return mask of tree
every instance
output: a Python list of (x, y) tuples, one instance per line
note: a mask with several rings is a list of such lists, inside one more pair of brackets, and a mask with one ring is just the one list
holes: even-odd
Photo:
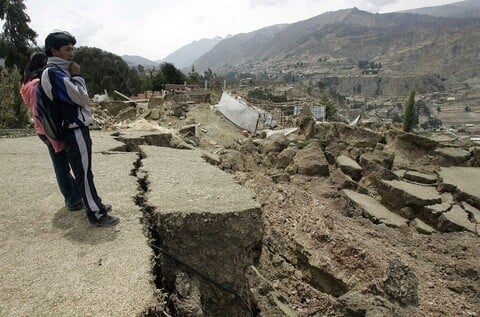
[(29, 59), (31, 48), (35, 43), (35, 39), (37, 35), (28, 25), (30, 18), (25, 12), (26, 8), (22, 0), (0, 0), (0, 21), (4, 21), (3, 27), (3, 31), (0, 35), (0, 58), (5, 58), (5, 67), (7, 71), (0, 75), (0, 89), (2, 92), (0, 95), (0, 126), (10, 128), (24, 128), (28, 123), (28, 117), (26, 108), (22, 101), (19, 91), (20, 75), (20, 69), (22, 72)]
[(337, 110), (336, 107), (332, 101), (326, 93), (323, 93), (321, 99), (321, 103), (325, 108), (325, 119), (328, 121), (332, 121), (336, 119)]
[(214, 75), (211, 69), (209, 67), (208, 70), (204, 71), (204, 79), (208, 81), (210, 81), (214, 79)]
[(416, 114), (415, 105), (415, 91), (412, 91), (410, 95), (410, 96), (406, 102), (403, 125), (403, 130), (406, 132), (411, 132), (413, 128)]
[(0, 128), (25, 128), (28, 124), (28, 117), (26, 108), (21, 99), (19, 92), (20, 75), (18, 71), (10, 72), (0, 71)]
[(152, 75), (151, 78), (151, 89), (155, 91), (159, 91), (163, 89), (166, 83), (167, 83), (166, 78), (163, 72), (162, 71), (158, 71)]
[(194, 84), (199, 83), (200, 81), (200, 75), (199, 73), (195, 71), (195, 68), (193, 64), (190, 73), (189, 71), (188, 78), (188, 82)]
[(103, 94), (105, 89), (110, 92), (117, 90), (125, 94), (136, 94), (140, 92), (142, 88), (142, 83), (135, 68), (130, 68), (121, 57), (112, 53), (104, 51), (98, 48), (80, 47), (75, 51), (75, 59), (81, 66), (82, 70), (82, 74), (86, 81), (91, 97), (95, 94)]
[(186, 76), (172, 64), (170, 63), (163, 63), (160, 67), (161, 72), (162, 72), (165, 77), (165, 79), (166, 83), (173, 84), (184, 84), (186, 80)]
[(30, 21), (30, 17), (25, 13), (26, 7), (23, 0), (0, 0), (0, 20), (4, 20), (3, 31), (0, 35), (0, 57), (5, 58), (5, 68), (10, 69), (16, 67), (22, 71), (29, 59), (31, 49), (36, 43), (35, 39), (38, 35), (27, 25)]

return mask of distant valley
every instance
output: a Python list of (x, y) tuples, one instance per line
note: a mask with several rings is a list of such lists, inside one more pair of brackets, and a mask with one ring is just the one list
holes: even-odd
[(174, 52), (166, 59), (182, 69), (194, 66), (199, 73), (211, 68), (216, 73), (236, 77), (254, 76), (269, 80), (303, 83), (334, 88), (345, 95), (360, 93), (367, 96), (385, 95), (389, 96), (404, 95), (406, 91), (416, 90), (420, 93), (429, 93), (437, 91), (471, 89), (480, 90), (480, 1), (469, 0), (443, 6), (424, 8), (396, 13), (374, 14), (354, 8), (325, 13), (297, 23), (270, 26), (250, 33), (240, 34), (224, 39), (210, 40), (211, 47), (204, 45), (204, 53), (194, 56), (186, 53), (200, 50), (191, 49), (202, 42), (197, 41)]

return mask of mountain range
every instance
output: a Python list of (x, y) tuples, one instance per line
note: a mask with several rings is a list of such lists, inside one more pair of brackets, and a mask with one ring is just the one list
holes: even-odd
[(195, 41), (176, 50), (172, 53), (161, 60), (153, 61), (143, 57), (134, 55), (123, 55), (122, 58), (125, 62), (132, 67), (136, 67), (138, 64), (148, 68), (158, 67), (161, 63), (166, 62), (174, 64), (175, 67), (189, 72), (196, 59), (208, 52), (216, 45), (224, 39), (221, 37), (216, 37), (211, 39), (203, 39)]
[[(209, 68), (220, 74), (234, 73), (239, 74), (260, 74), (272, 80), (302, 81), (307, 80), (313, 83), (333, 82), (342, 91), (351, 93), (362, 85), (365, 93), (376, 94), (380, 92), (394, 94), (410, 86), (419, 86), (426, 91), (442, 90), (445, 85), (454, 86), (469, 84), (480, 85), (476, 80), (480, 74), (480, 4), (478, 0), (469, 0), (447, 5), (416, 9), (405, 12), (374, 14), (354, 8), (324, 13), (306, 20), (290, 24), (283, 24), (266, 27), (253, 32), (235, 35), (219, 41), (203, 54), (188, 59), (189, 44), (168, 56), (170, 61), (178, 60), (195, 65), (195, 69), (200, 73)], [(382, 65), (381, 76), (372, 77), (369, 81), (356, 82), (355, 76), (362, 73), (358, 66), (362, 60)], [(198, 41), (190, 45), (198, 45)]]
[(480, 1), (476, 0), (468, 0), (466, 1), (458, 2), (450, 4), (440, 6), (426, 7), (417, 9), (401, 11), (401, 12), (406, 13), (412, 13), (428, 15), (440, 17), (450, 17), (463, 18), (480, 17)]

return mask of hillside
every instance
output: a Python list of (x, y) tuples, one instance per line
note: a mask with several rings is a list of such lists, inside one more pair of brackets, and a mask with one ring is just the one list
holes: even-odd
[(167, 62), (172, 63), (179, 69), (190, 68), (193, 64), (195, 60), (212, 49), (216, 45), (224, 39), (218, 36), (212, 39), (203, 39), (196, 41), (184, 46), (170, 54), (166, 57), (157, 63)]
[[(406, 81), (419, 83), (421, 92), (435, 91), (441, 86), (454, 87), (477, 77), (480, 73), (478, 58), (480, 47), (480, 19), (469, 18), (465, 19), (445, 18), (406, 13), (373, 14), (354, 8), (332, 12), (328, 12), (307, 20), (288, 25), (282, 25), (281, 29), (275, 29), (266, 36), (259, 37), (259, 31), (236, 36), (221, 42), (213, 49), (195, 62), (197, 69), (210, 68), (219, 73), (226, 73), (230, 72), (264, 74), (271, 79), (306, 80), (310, 83), (324, 81), (325, 77), (335, 76), (340, 86), (345, 86), (343, 80), (362, 75), (362, 70), (358, 68), (359, 61), (372, 61), (382, 65), (376, 80), (381, 81), (385, 78), (395, 78), (399, 81), (388, 87), (379, 87), (368, 93), (399, 94), (402, 89), (411, 87), (401, 87), (405, 78), (412, 77)], [(353, 86), (350, 86), (344, 93), (353, 93)]]
[(476, 0), (468, 0), (450, 4), (438, 6), (428, 7), (403, 11), (402, 12), (428, 15), (440, 17), (452, 17), (461, 18), (476, 17), (476, 18), (480, 17), (480, 2)]
[(121, 55), (122, 59), (131, 67), (136, 67), (137, 65), (141, 65), (147, 68), (158, 67), (159, 63), (155, 62), (143, 57), (134, 55)]
[(251, 60), (251, 56), (260, 53), (264, 46), (264, 44), (270, 43), (273, 37), (279, 32), (287, 26), (287, 24), (281, 24), (263, 28), (254, 32), (238, 34), (224, 40), (219, 43), (210, 51), (203, 55), (194, 62), (196, 69), (202, 72), (209, 68), (216, 69), (220, 69), (220, 64), (224, 70), (233, 68), (236, 64)]

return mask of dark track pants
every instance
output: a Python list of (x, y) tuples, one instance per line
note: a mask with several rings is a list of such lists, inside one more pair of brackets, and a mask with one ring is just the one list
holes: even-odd
[(77, 206), (82, 203), (82, 197), (77, 187), (76, 182), (74, 178), (71, 174), (71, 170), (66, 152), (63, 150), (57, 153), (56, 154), (53, 147), (50, 142), (45, 135), (39, 135), (40, 139), (45, 143), (48, 149), (52, 162), (54, 168), (55, 174), (59, 188), (61, 192), (64, 197), (66, 207), (71, 209)]
[(88, 219), (97, 219), (106, 213), (105, 208), (100, 197), (98, 196), (94, 182), (94, 178), (91, 167), (92, 165), (92, 143), (89, 128), (87, 127), (78, 127), (80, 128), (67, 129), (63, 141), (64, 146), (70, 165), (72, 169), (79, 189), (81, 193), (87, 214)]

